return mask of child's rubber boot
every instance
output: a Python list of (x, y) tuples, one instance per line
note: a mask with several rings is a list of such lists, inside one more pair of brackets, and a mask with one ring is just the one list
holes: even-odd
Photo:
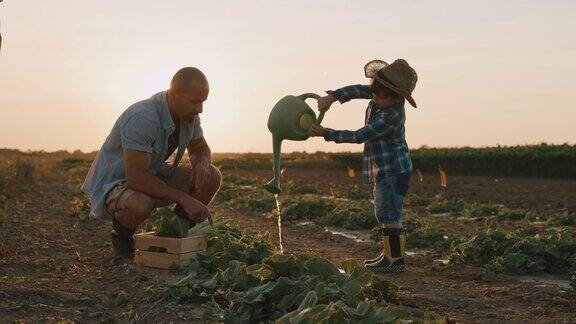
[[(383, 252), (382, 254), (381, 252), (377, 257), (372, 259), (364, 260), (363, 264), (364, 264), (365, 267), (368, 264), (377, 262), (381, 260), (384, 256)], [(384, 229), (383, 227), (379, 227), (376, 234), (376, 240), (380, 240), (383, 234)]]
[(113, 229), (111, 233), (111, 239), (114, 252), (114, 256), (115, 260), (120, 260), (129, 258), (133, 258), (135, 253), (135, 247), (133, 235), (135, 231), (127, 228), (122, 225), (113, 217)]
[(406, 238), (405, 240), (404, 230), (397, 228), (385, 228), (382, 235), (383, 257), (379, 260), (365, 265), (366, 268), (376, 273), (386, 273), (401, 272), (405, 271), (406, 265), (404, 251)]
[(364, 260), (364, 266), (366, 266), (366, 265), (380, 261), (384, 256), (382, 253), (377, 257), (372, 259)]

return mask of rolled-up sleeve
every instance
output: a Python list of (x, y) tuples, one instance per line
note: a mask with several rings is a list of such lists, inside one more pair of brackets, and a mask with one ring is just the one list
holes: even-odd
[(120, 131), (122, 144), (122, 148), (150, 153), (153, 151), (153, 146), (158, 134), (158, 126), (155, 121), (149, 119), (141, 116), (133, 116), (122, 123)]

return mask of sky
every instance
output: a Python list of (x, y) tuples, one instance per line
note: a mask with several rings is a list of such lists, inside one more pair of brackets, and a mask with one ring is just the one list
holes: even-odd
[[(201, 117), (205, 137), (214, 152), (272, 152), (272, 139), (267, 127), (268, 114), (276, 102), (284, 96), (313, 92), (318, 94), (350, 84), (367, 83), (362, 66), (371, 59), (381, 59), (390, 63), (398, 58), (405, 58), (417, 72), (420, 79), (413, 94), (419, 109), (407, 108), (406, 137), (410, 147), (429, 147), (484, 146), (547, 143), (576, 143), (574, 93), (576, 84), (576, 1), (363, 1), (359, 0), (261, 1), (192, 1), (188, 0), (150, 1), (7, 0), (0, 3), (0, 30), (3, 39), (0, 54), (0, 146), (25, 150), (76, 150), (91, 151), (99, 149), (118, 116), (131, 104), (166, 89), (173, 74), (183, 66), (196, 66), (205, 73), (210, 83), (210, 93)], [(342, 105), (336, 103), (327, 113), (322, 125), (337, 129), (359, 129), (362, 125), (367, 100), (355, 100)], [(360, 151), (361, 145), (328, 143), (318, 137), (302, 142), (285, 141), (284, 151)], [(308, 103), (316, 109), (312, 98)]]

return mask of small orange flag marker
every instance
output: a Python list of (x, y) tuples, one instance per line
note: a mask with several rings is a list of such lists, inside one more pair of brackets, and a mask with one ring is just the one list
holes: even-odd
[(445, 171), (440, 166), (438, 170), (439, 170), (440, 178), (440, 186), (445, 188), (446, 186), (447, 188), (447, 175)]
[(350, 178), (354, 178), (356, 176), (355, 173), (354, 169), (347, 166), (347, 171), (348, 175)]

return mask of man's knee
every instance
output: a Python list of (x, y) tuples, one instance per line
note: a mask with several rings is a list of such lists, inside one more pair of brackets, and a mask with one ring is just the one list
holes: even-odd
[(128, 199), (128, 209), (136, 216), (143, 217), (144, 219), (148, 217), (153, 209), (153, 199), (147, 195), (142, 193), (137, 192)]
[[(201, 188), (197, 188), (197, 190), (202, 191), (216, 191), (220, 188), (222, 180), (222, 175), (219, 169), (213, 165), (210, 165), (210, 174), (206, 180)], [(192, 178), (188, 178), (190, 188), (194, 188), (196, 184), (196, 179)]]
[(153, 199), (147, 195), (139, 192), (134, 192), (131, 196), (127, 198), (122, 207), (116, 214), (116, 218), (120, 223), (128, 228), (134, 229), (140, 224), (147, 218), (148, 218), (153, 209)]

